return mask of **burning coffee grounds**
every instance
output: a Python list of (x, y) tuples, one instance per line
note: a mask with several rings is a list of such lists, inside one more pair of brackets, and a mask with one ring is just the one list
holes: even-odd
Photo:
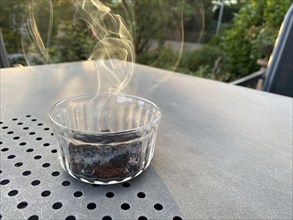
[(110, 181), (113, 179), (125, 179), (126, 177), (135, 175), (141, 169), (143, 169), (146, 154), (142, 152), (143, 150), (143, 145), (139, 135), (135, 134), (114, 134), (106, 134), (110, 130), (106, 130), (104, 136), (76, 135), (73, 137), (81, 142), (70, 142), (69, 145), (70, 170), (78, 177), (85, 177), (93, 180), (97, 179), (106, 181)]

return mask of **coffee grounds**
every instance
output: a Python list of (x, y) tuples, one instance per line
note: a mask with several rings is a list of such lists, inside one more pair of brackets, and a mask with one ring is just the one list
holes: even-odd
[[(99, 141), (99, 145), (85, 144), (77, 144), (71, 143), (69, 144), (70, 164), (71, 171), (77, 176), (81, 177), (85, 177), (91, 180), (99, 180), (108, 181), (121, 179), (121, 180), (129, 176), (133, 176), (142, 168), (144, 159), (141, 155), (142, 147), (142, 142), (138, 141), (130, 143), (110, 145), (106, 145), (111, 143), (109, 139), (102, 141), (100, 137)], [(91, 140), (96, 139), (97, 141), (97, 137), (92, 137)], [(114, 140), (117, 141), (116, 137)], [(125, 139), (125, 137), (121, 139)]]

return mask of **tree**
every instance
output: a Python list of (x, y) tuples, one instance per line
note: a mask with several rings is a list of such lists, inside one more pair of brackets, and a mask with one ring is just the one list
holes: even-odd
[(286, 13), (292, 2), (292, 0), (282, 0), (282, 5), (279, 0), (248, 0), (235, 17), (231, 28), (224, 32), (220, 40), (222, 49), (224, 50), (225, 54), (226, 65), (228, 72), (233, 73), (234, 77), (237, 78), (246, 75), (255, 71), (259, 68), (256, 64), (256, 60), (264, 56), (269, 56), (271, 51), (264, 48), (272, 47), (277, 36), (278, 31)]
[(199, 0), (195, 1), (193, 0), (185, 0), (184, 17), (184, 35), (185, 41), (194, 42), (208, 42), (213, 34), (215, 33), (215, 22), (213, 19), (213, 5), (212, 1), (208, 0)]
[(181, 20), (183, 13), (184, 1), (175, 1), (155, 0), (144, 0), (136, 1), (134, 0), (133, 3), (134, 15), (134, 19), (133, 21), (136, 50), (136, 54), (141, 54), (147, 51), (149, 44), (150, 40), (154, 39), (158, 40), (162, 42), (165, 40), (175, 40), (182, 41), (182, 25)]
[(25, 1), (11, 0), (1, 0), (0, 3), (0, 27), (2, 31), (5, 44), (7, 52), (10, 53), (21, 52), (21, 21), (23, 21), (25, 12), (27, 10), (27, 6)]

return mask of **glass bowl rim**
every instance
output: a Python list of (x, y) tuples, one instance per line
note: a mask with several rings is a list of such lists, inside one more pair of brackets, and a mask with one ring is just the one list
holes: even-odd
[(110, 135), (121, 134), (125, 134), (142, 131), (155, 126), (159, 123), (162, 115), (160, 108), (155, 104), (147, 99), (138, 96), (125, 94), (121, 93), (116, 94), (112, 94), (118, 96), (123, 96), (133, 98), (137, 100), (141, 100), (149, 104), (156, 109), (159, 113), (157, 117), (153, 120), (146, 124), (138, 127), (123, 130), (106, 132), (98, 131), (90, 131), (71, 128), (68, 126), (63, 125), (57, 121), (54, 117), (53, 112), (55, 108), (63, 103), (67, 102), (67, 101), (79, 99), (81, 98), (93, 96), (93, 97), (97, 96), (106, 95), (106, 93), (97, 95), (93, 93), (92, 93), (80, 95), (75, 96), (71, 96), (63, 99), (54, 104), (49, 111), (48, 115), (50, 119), (53, 123), (59, 127), (63, 128), (63, 129), (78, 133), (81, 133), (91, 135)]

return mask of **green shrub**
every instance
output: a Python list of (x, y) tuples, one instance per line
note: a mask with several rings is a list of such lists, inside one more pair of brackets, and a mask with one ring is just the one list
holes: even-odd
[(223, 61), (224, 57), (224, 53), (217, 47), (216, 46), (204, 45), (199, 49), (191, 51), (186, 51), (183, 53), (181, 61), (179, 66), (187, 67), (191, 71), (195, 72), (202, 66), (209, 66), (213, 68), (214, 65), (217, 59), (221, 58)]
[(161, 48), (146, 52), (137, 56), (136, 61), (138, 63), (152, 66), (164, 69), (171, 70), (175, 70), (177, 66), (176, 67), (176, 62), (178, 59), (179, 55), (169, 47), (163, 47)]
[(52, 45), (49, 51), (52, 61), (57, 63), (61, 62), (76, 61), (83, 60), (87, 60), (91, 54), (93, 48), (95, 43), (89, 32), (87, 28), (77, 25), (68, 24), (62, 28), (63, 35), (57, 36), (52, 43)]
[(200, 49), (189, 51), (183, 51), (180, 62), (177, 68), (176, 61), (179, 55), (178, 52), (174, 51), (170, 48), (167, 47), (147, 52), (138, 56), (136, 61), (139, 63), (156, 67), (170, 70), (174, 70), (178, 72), (201, 77), (213, 79), (223, 81), (227, 81), (231, 79), (231, 75), (225, 70), (225, 63), (224, 54), (217, 46), (204, 45)]
[(200, 68), (194, 73), (192, 75), (204, 78), (206, 78), (220, 81), (227, 82), (231, 80), (231, 74), (227, 72), (224, 70), (218, 71), (217, 68), (206, 65), (202, 66), (200, 66)]

